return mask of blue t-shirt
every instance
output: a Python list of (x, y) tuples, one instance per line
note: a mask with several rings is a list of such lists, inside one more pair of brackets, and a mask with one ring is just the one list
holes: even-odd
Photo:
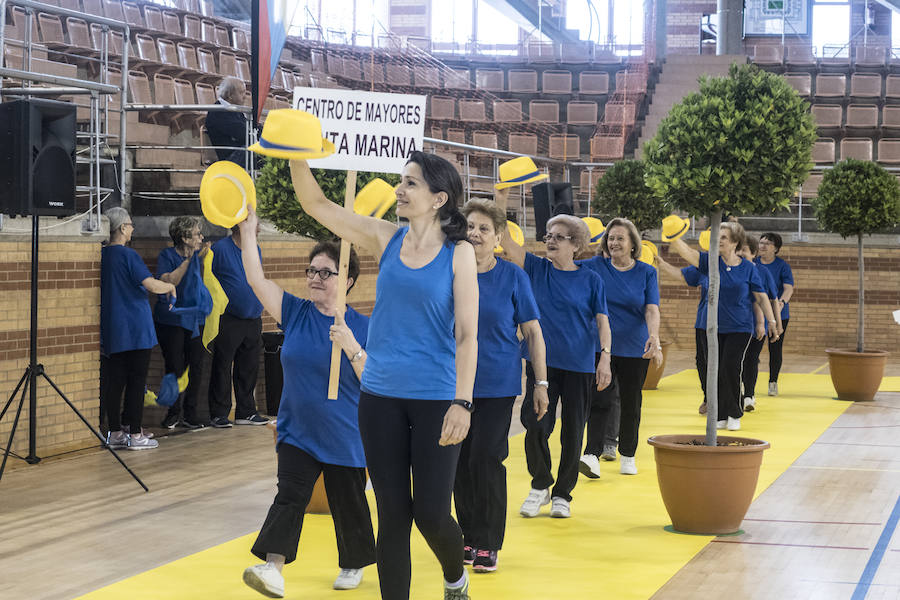
[(237, 247), (230, 236), (217, 241), (212, 247), (213, 252), (212, 271), (220, 283), (228, 299), (228, 303), (224, 311), (233, 316), (244, 319), (255, 319), (261, 316), (263, 308), (247, 281), (242, 262), (241, 249)]
[[(754, 263), (754, 265), (758, 270), (760, 279), (762, 280), (766, 295), (770, 300), (774, 300), (778, 298), (778, 293), (776, 289), (775, 283), (770, 272), (764, 268), (760, 268), (758, 264)], [(764, 330), (768, 333), (768, 321), (763, 317)], [(755, 298), (751, 298), (752, 301), (755, 301)]]
[(547, 366), (574, 372), (593, 373), (595, 364), (595, 351), (599, 334), (596, 321), (596, 314), (608, 314), (603, 282), (599, 275), (590, 269), (582, 267), (572, 271), (566, 271), (555, 268), (549, 260), (525, 253), (524, 269), (529, 278), (540, 313), (540, 321), (546, 348)]
[(477, 398), (495, 398), (515, 396), (521, 393), (521, 357), (517, 329), (518, 325), (539, 318), (539, 311), (526, 274), (520, 267), (497, 257), (496, 265), (489, 271), (478, 274), (479, 294), (478, 341), (478, 359), (473, 396)]
[(681, 269), (682, 274), (687, 284), (692, 287), (699, 287), (701, 291), (700, 300), (698, 304), (695, 328), (705, 330), (707, 323), (707, 304), (708, 282), (708, 277), (700, 272), (696, 267), (690, 265)]
[[(762, 263), (759, 257), (755, 258), (755, 263), (765, 268), (772, 276), (778, 296), (779, 298), (783, 293), (785, 284), (794, 286), (794, 281), (791, 267), (786, 261), (776, 256), (772, 263), (766, 264)], [(781, 316), (782, 321), (790, 319), (789, 304), (787, 303), (783, 307)]]
[(141, 283), (152, 275), (136, 251), (123, 245), (110, 245), (103, 248), (101, 254), (101, 304), (100, 337), (101, 354), (108, 355), (127, 351), (151, 348), (158, 344), (147, 294)]
[[(720, 290), (718, 306), (718, 333), (753, 333), (755, 329), (755, 319), (752, 308), (754, 300), (752, 292), (765, 293), (764, 285), (758, 271), (750, 261), (742, 258), (740, 264), (733, 266), (728, 266), (720, 256), (719, 260)], [(703, 275), (709, 276), (708, 252), (700, 252), (700, 256), (698, 268)]]
[[(636, 261), (634, 266), (626, 271), (620, 271), (613, 266), (610, 258), (596, 256), (592, 258), (575, 262), (596, 271), (603, 280), (612, 338), (611, 354), (616, 356), (638, 358), (644, 354), (644, 347), (649, 336), (645, 315), (646, 306), (652, 304), (659, 305), (659, 289), (656, 269), (644, 262)], [(599, 338), (596, 350), (600, 352)]]
[[(160, 296), (154, 308), (154, 318), (156, 322), (164, 325), (177, 326), (191, 331), (193, 337), (197, 337), (204, 322), (212, 307), (212, 300), (209, 292), (203, 282), (203, 263), (196, 252), (191, 256), (188, 267), (176, 289), (177, 301), (175, 307), (178, 311), (170, 310), (164, 296)], [(179, 268), (185, 259), (172, 246), (160, 251), (157, 262), (156, 277), (158, 278)]]
[(368, 393), (385, 397), (428, 400), (453, 400), (456, 396), (456, 364), (455, 310), (453, 290), (453, 260), (455, 245), (447, 242), (429, 264), (417, 269), (410, 268), (401, 261), (399, 254), (408, 227), (401, 227), (392, 237), (381, 256), (376, 287), (376, 298), (369, 328), (366, 366), (363, 373), (361, 388)]
[[(306, 452), (322, 463), (352, 467), (365, 467), (366, 463), (358, 426), (359, 381), (347, 356), (342, 352), (337, 400), (327, 399), (332, 344), (329, 338), (329, 327), (334, 324), (334, 317), (323, 315), (310, 300), (297, 298), (285, 291), (282, 301), (282, 327), (285, 336), (281, 351), (281, 361), (284, 374), (284, 384), (277, 419), (278, 443), (286, 442)], [(359, 343), (365, 348), (369, 319), (348, 306), (345, 315), (345, 321)]]

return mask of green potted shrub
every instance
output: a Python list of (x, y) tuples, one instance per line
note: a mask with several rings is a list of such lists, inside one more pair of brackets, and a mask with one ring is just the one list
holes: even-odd
[[(632, 221), (644, 237), (647, 231), (657, 227), (667, 212), (666, 207), (646, 184), (644, 178), (645, 172), (643, 160), (623, 160), (615, 163), (597, 182), (592, 200), (592, 210), (606, 222), (615, 217), (623, 217)], [(661, 340), (663, 360), (658, 366), (651, 360), (642, 389), (656, 389), (665, 369), (667, 356), (671, 341)]]
[(875, 162), (845, 159), (824, 175), (817, 197), (813, 202), (816, 216), (821, 228), (846, 238), (856, 237), (858, 250), (858, 313), (856, 350), (826, 349), (829, 360), (831, 378), (839, 399), (854, 401), (872, 401), (882, 380), (888, 352), (866, 348), (864, 341), (864, 303), (865, 299), (863, 246), (865, 235), (889, 230), (900, 224), (900, 185), (895, 177)]
[[(765, 213), (787, 208), (795, 190), (806, 177), (811, 166), (811, 149), (817, 134), (808, 104), (779, 76), (759, 70), (755, 66), (733, 64), (727, 77), (700, 79), (700, 91), (686, 96), (663, 120), (656, 136), (645, 145), (645, 183), (671, 207), (697, 217), (708, 217), (711, 224), (711, 240), (718, 240), (723, 210), (735, 215)], [(654, 436), (648, 442), (654, 446), (659, 485), (675, 530), (694, 533), (721, 534), (737, 532), (755, 491), (763, 450), (770, 446), (766, 441), (716, 435), (718, 362), (717, 320), (719, 288), (718, 243), (711, 243), (709, 253), (707, 419), (706, 435)]]
[[(304, 212), (296, 198), (290, 174), (289, 161), (275, 158), (268, 158), (257, 176), (256, 185), (258, 206), (257, 210), (261, 218), (271, 221), (279, 231), (296, 234), (319, 241), (334, 238), (333, 234)], [(345, 194), (346, 171), (313, 169), (313, 173), (327, 198), (343, 206)], [(380, 178), (392, 185), (399, 184), (400, 176), (395, 174), (359, 172), (357, 178), (357, 191), (376, 178)], [(387, 220), (397, 220), (393, 205), (383, 217)]]

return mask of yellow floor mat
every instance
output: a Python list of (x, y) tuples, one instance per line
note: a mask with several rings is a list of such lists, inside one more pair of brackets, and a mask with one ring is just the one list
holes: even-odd
[[(581, 477), (573, 494), (572, 519), (549, 519), (546, 508), (540, 517), (526, 520), (518, 515), (518, 508), (531, 486), (525, 465), (522, 436), (511, 438), (508, 462), (509, 508), (507, 534), (497, 573), (471, 576), (470, 594), (474, 600), (614, 598), (620, 600), (649, 598), (712, 538), (674, 534), (663, 530), (670, 522), (658, 493), (651, 446), (641, 442), (636, 457), (640, 475), (628, 477), (618, 474), (618, 463), (603, 463), (604, 476), (595, 481)], [(766, 376), (760, 372), (756, 411), (743, 418), (741, 435), (769, 440), (773, 446), (765, 455), (757, 493), (769, 486), (850, 404), (835, 400), (828, 375), (782, 374), (779, 384), (781, 395), (772, 399), (765, 394)], [(258, 561), (248, 552), (256, 535), (242, 537), (140, 574), (81, 597), (88, 600), (209, 598), (218, 600), (263, 598), (241, 582), (242, 570)], [(339, 570), (331, 517), (311, 516), (305, 520), (298, 560), (285, 568), (286, 598), (307, 599), (334, 598), (347, 599), (379, 599), (376, 568), (367, 567), (362, 585), (355, 591), (334, 592), (330, 587)], [(663, 379), (659, 390), (645, 392), (641, 436), (642, 440), (656, 433), (703, 433), (705, 419), (696, 413), (701, 397), (696, 372), (685, 371)], [(435, 559), (414, 527), (412, 541), (413, 573), (411, 599), (442, 598), (441, 572)]]

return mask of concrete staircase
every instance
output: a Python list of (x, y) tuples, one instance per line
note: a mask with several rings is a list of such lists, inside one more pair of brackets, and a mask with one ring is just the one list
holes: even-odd
[(741, 55), (669, 55), (661, 70), (659, 80), (655, 87), (647, 116), (643, 124), (635, 153), (635, 158), (641, 158), (644, 143), (655, 136), (660, 123), (667, 115), (672, 107), (688, 94), (699, 90), (698, 78), (702, 75), (719, 76), (727, 75), (730, 66), (733, 62), (746, 63), (748, 57)]

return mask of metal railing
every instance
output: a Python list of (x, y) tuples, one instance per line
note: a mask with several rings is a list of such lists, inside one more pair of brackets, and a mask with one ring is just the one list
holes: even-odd
[[(0, 0), (0, 96), (69, 95), (90, 95), (90, 116), (88, 154), (87, 160), (80, 159), (77, 164), (89, 164), (89, 186), (76, 186), (76, 192), (88, 192), (90, 208), (86, 214), (91, 214), (96, 208), (96, 220), (88, 220), (88, 229), (94, 231), (99, 230), (101, 195), (114, 192), (113, 188), (101, 187), (101, 166), (112, 161), (102, 158), (104, 144), (108, 148), (109, 128), (109, 103), (113, 95), (120, 94), (123, 99), (127, 97), (127, 78), (129, 59), (130, 26), (126, 23), (31, 0)], [(37, 41), (32, 39), (32, 32), (36, 29), (34, 20), (38, 11), (42, 13), (76, 18), (91, 24), (101, 25), (102, 46), (99, 52), (100, 81), (98, 82), (32, 71), (34, 46)], [(22, 43), (22, 69), (9, 68), (5, 63), (6, 31), (6, 10), (9, 5), (25, 8), (24, 39)], [(109, 37), (112, 30), (122, 31), (121, 85), (111, 84), (109, 76)], [(119, 113), (119, 169), (117, 173), (120, 189), (125, 176), (124, 163), (126, 132), (126, 119), (124, 110)], [(23, 81), (22, 86), (2, 88), (3, 77)], [(34, 87), (32, 83), (47, 84), (60, 87)], [(122, 203), (127, 206), (126, 197), (123, 192)]]

